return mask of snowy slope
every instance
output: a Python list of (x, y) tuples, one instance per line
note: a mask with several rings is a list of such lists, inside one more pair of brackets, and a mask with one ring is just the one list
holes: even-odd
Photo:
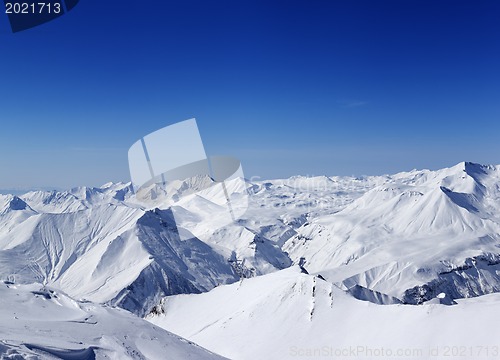
[[(35, 191), (20, 195), (0, 195), (0, 279), (13, 284), (1, 289), (5, 311), (33, 309), (57, 303), (41, 294), (33, 299), (31, 286), (56, 288), (63, 300), (62, 309), (74, 303), (82, 311), (112, 311), (97, 304), (121, 307), (230, 358), (278, 358), (310, 356), (299, 351), (325, 346), (378, 345), (425, 348), (436, 345), (482, 344), (495, 346), (488, 320), (495, 321), (494, 311), (500, 290), (500, 167), (461, 163), (453, 167), (436, 171), (419, 170), (391, 175), (359, 177), (296, 177), (280, 180), (248, 182), (248, 189), (229, 181), (227, 187), (231, 197), (237, 198), (249, 193), (249, 206), (245, 214), (233, 224), (221, 226), (221, 220), (210, 214), (226, 201), (222, 193), (211, 193), (206, 176), (171, 183), (166, 189), (154, 185), (135, 195), (130, 184), (106, 184), (99, 188), (82, 187), (64, 191)], [(0, 352), (15, 351), (25, 353), (47, 351), (50, 341), (43, 337), (48, 325), (69, 333), (66, 342), (51, 346), (60, 349), (79, 349), (85, 356), (100, 348), (119, 354), (119, 347), (91, 337), (71, 347), (69, 338), (80, 331), (65, 320), (48, 324), (40, 323), (35, 333), (43, 338), (36, 346), (24, 339), (16, 324), (4, 323), (2, 339), (8, 339), (9, 327), (16, 334), (7, 345), (0, 345)], [(112, 310), (121, 327), (130, 329), (129, 314), (120, 310)], [(180, 240), (179, 232), (187, 231), (184, 226), (203, 234), (203, 239)], [(125, 348), (145, 354), (149, 345), (125, 344)], [(183, 216), (175, 223), (173, 211)], [(114, 328), (103, 328), (103, 333), (114, 333)], [(212, 197), (203, 197), (200, 188)]]
[(194, 344), (156, 327), (141, 319), (125, 311), (87, 302), (83, 303), (76, 301), (56, 290), (44, 287), (40, 284), (24, 285), (17, 285), (0, 283), (0, 358), (5, 359), (157, 359), (194, 359), (223, 359)]
[(19, 283), (41, 282), (62, 289), (73, 297), (95, 301), (116, 303), (139, 314), (149, 310), (150, 304), (156, 302), (160, 296), (176, 293), (205, 291), (221, 282), (237, 280), (236, 276), (227, 260), (201, 241), (194, 239), (184, 242), (177, 240), (175, 233), (165, 223), (160, 212), (153, 212), (118, 204), (102, 203), (76, 212), (50, 213), (37, 213), (31, 210), (9, 210), (3, 231), (0, 235), (0, 266), (2, 278)]
[(264, 359), (323, 358), (387, 358), (432, 359), (461, 358), (465, 359), (494, 358), (493, 351), (498, 352), (498, 333), (495, 325), (500, 319), (498, 308), (500, 304), (500, 294), (494, 294), (474, 299), (460, 300), (457, 306), (448, 306), (430, 303), (422, 306), (406, 305), (377, 305), (370, 302), (357, 300), (330, 283), (316, 276), (303, 273), (298, 265), (275, 273), (219, 287), (207, 293), (194, 295), (179, 295), (166, 298), (155, 314), (147, 317), (149, 321), (231, 359)]
[(418, 303), (431, 299), (443, 291), (454, 298), (469, 297), (500, 291), (500, 168), (469, 163), (462, 163), (450, 168), (434, 172), (424, 171), (393, 175), (391, 182), (374, 188), (367, 192), (336, 214), (317, 217), (300, 228), (297, 235), (287, 241), (283, 248), (296, 263), (301, 262), (310, 272), (319, 272), (329, 280), (349, 288), (355, 285), (360, 285), (411, 303)]
[[(136, 198), (129, 183), (106, 184), (100, 188), (77, 188), (66, 191), (36, 191), (20, 196), (0, 195), (0, 274), (3, 279), (24, 283), (39, 282), (60, 288), (73, 297), (118, 305), (141, 315), (147, 314), (164, 295), (205, 292), (220, 284), (231, 283), (243, 277), (262, 275), (300, 263), (313, 273), (320, 273), (330, 281), (361, 296), (364, 291), (355, 291), (354, 287), (359, 286), (381, 294), (377, 297), (415, 303), (429, 300), (444, 291), (452, 298), (468, 297), (498, 291), (500, 200), (499, 167), (462, 163), (453, 167), (436, 171), (423, 170), (391, 175), (363, 177), (293, 177), (289, 179), (247, 183), (250, 199), (248, 211), (237, 222), (223, 227), (207, 212), (189, 213), (197, 201), (205, 208), (212, 206), (193, 192), (206, 187), (207, 178), (200, 177), (174, 182), (166, 189), (153, 186)], [(182, 218), (207, 234), (203, 241), (194, 238), (185, 242), (179, 239), (170, 206), (185, 214)], [(233, 195), (245, 190), (229, 182), (228, 189)]]
[[(249, 189), (252, 195), (248, 211), (238, 222), (220, 228), (216, 219), (209, 216), (195, 220), (195, 225), (208, 233), (205, 242), (195, 238), (183, 242), (179, 238), (170, 206), (180, 209), (187, 203), (195, 201), (197, 197), (192, 191), (206, 186), (206, 179), (200, 177), (172, 183), (167, 189), (152, 187), (139, 198), (133, 194), (130, 184), (106, 184), (99, 188), (77, 188), (66, 191), (33, 191), (20, 196), (0, 195), (0, 274), (2, 279), (22, 283), (40, 282), (59, 288), (76, 298), (117, 305), (141, 315), (146, 314), (165, 295), (207, 291), (220, 284), (234, 282), (241, 278), (266, 274), (292, 265), (288, 255), (281, 250), (281, 246), (307, 219), (309, 213), (333, 213), (366, 190), (367, 184), (353, 179), (307, 178), (300, 177), (268, 183), (249, 183)], [(232, 194), (247, 190), (228, 182), (227, 187)], [(343, 190), (350, 181), (356, 183), (351, 194)], [(187, 209), (185, 219), (198, 218), (199, 214), (190, 214)], [(202, 206), (210, 206), (205, 199)]]
[[(185, 241), (180, 241), (170, 209), (162, 202), (163, 211), (155, 207), (145, 208), (135, 200), (129, 184), (107, 184), (100, 188), (79, 188), (64, 192), (31, 192), (20, 197), (9, 195), (0, 195), (0, 275), (2, 279), (18, 283), (40, 282), (59, 288), (76, 298), (119, 305), (140, 315), (146, 314), (164, 295), (206, 291), (222, 283), (237, 281), (242, 276), (255, 276), (291, 265), (288, 257), (272, 242), (251, 229), (237, 224), (219, 230), (208, 221), (199, 222), (209, 230), (215, 228), (215, 232), (206, 244), (196, 238)], [(179, 182), (168, 196), (175, 197), (188, 192), (192, 184)]]

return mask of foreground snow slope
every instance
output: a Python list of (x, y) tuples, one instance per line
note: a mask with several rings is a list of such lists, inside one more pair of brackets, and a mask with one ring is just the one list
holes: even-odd
[(0, 358), (5, 359), (166, 359), (222, 359), (222, 358), (186, 340), (157, 327), (121, 309), (115, 309), (97, 304), (78, 302), (61, 293), (38, 284), (26, 285), (0, 284)]
[(500, 320), (500, 293), (459, 301), (458, 305), (448, 306), (438, 304), (410, 305), (377, 305), (370, 302), (358, 300), (319, 277), (303, 273), (300, 268), (295, 266), (275, 273), (219, 287), (207, 293), (194, 295), (179, 295), (165, 298), (157, 313), (148, 317), (149, 321), (231, 359), (263, 359), (312, 358), (382, 358), (380, 351), (385, 351), (386, 358), (431, 359), (441, 359), (452, 358), (456, 351), (464, 352), (463, 359), (495, 358), (500, 352), (497, 325)]

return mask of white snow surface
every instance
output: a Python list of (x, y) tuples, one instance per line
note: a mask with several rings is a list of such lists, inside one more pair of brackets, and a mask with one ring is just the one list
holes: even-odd
[(148, 315), (149, 321), (197, 343), (217, 353), (232, 359), (317, 359), (324, 358), (347, 359), (451, 359), (491, 359), (498, 358), (499, 345), (497, 323), (500, 319), (500, 294), (492, 294), (471, 299), (459, 300), (457, 305), (449, 306), (433, 303), (421, 305), (379, 305), (355, 299), (334, 285), (315, 276), (302, 273), (298, 265), (275, 273), (219, 287), (207, 293), (192, 295), (178, 295), (165, 298), (161, 306), (163, 314)]
[[(206, 187), (208, 180), (202, 176), (172, 183), (165, 189), (154, 185), (135, 196), (129, 183), (106, 184), (99, 188), (82, 187), (64, 191), (35, 191), (20, 195), (0, 195), (0, 279), (4, 281), (5, 307), (18, 296), (35, 312), (40, 312), (40, 296), (31, 299), (30, 285), (54, 290), (74, 304), (95, 304), (97, 309), (123, 308), (222, 355), (235, 359), (305, 357), (318, 346), (385, 345), (425, 347), (466, 344), (495, 346), (489, 341), (495, 332), (488, 324), (481, 328), (480, 322), (493, 323), (500, 290), (500, 166), (482, 165), (464, 162), (442, 170), (415, 170), (393, 175), (354, 177), (293, 177), (289, 179), (247, 182), (248, 190), (229, 181), (226, 186), (233, 199), (249, 192), (249, 209), (236, 223), (224, 226), (206, 210), (224, 203), (224, 194), (212, 194), (213, 204), (195, 192)], [(182, 226), (195, 226), (204, 236), (181, 241), (178, 231), (185, 231)], [(58, 349), (81, 349), (85, 355), (100, 345), (89, 337), (85, 349), (62, 344)], [(13, 342), (3, 351), (31, 351), (19, 338)], [(175, 224), (171, 208), (182, 215), (182, 222)], [(114, 310), (113, 316), (131, 316), (123, 310)], [(102, 331), (113, 339), (115, 329), (107, 328)], [(201, 213), (189, 211), (197, 206), (205, 208)], [(12, 296), (14, 286), (23, 292)], [(7, 335), (10, 324), (2, 322)], [(482, 358), (468, 353), (465, 358)]]
[(0, 359), (159, 359), (174, 359), (178, 360), (189, 359), (222, 359), (222, 358), (186, 340), (153, 325), (120, 308), (112, 308), (95, 303), (75, 301), (57, 290), (45, 287), (41, 284), (19, 285), (0, 283)]
[(337, 213), (330, 215), (318, 216), (298, 230), (298, 235), (288, 240), (283, 248), (297, 264), (302, 257), (302, 263), (310, 272), (321, 273), (325, 278), (346, 288), (358, 285), (395, 297), (410, 303), (419, 303), (429, 300), (443, 291), (454, 298), (470, 297), (500, 291), (500, 167), (479, 165), (470, 163), (461, 163), (453, 167), (437, 171), (416, 171), (394, 175), (391, 181), (371, 189)]

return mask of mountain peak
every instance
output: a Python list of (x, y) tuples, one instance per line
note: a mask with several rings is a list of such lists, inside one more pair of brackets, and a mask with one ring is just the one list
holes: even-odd
[(17, 196), (13, 196), (9, 203), (9, 208), (12, 210), (25, 210), (29, 207), (26, 202), (25, 202)]

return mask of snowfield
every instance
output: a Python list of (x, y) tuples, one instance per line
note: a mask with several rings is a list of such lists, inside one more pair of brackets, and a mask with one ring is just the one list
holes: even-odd
[(222, 358), (186, 340), (150, 324), (124, 310), (87, 302), (78, 302), (58, 291), (38, 284), (18, 285), (1, 283), (0, 288), (0, 355), (2, 359), (152, 359), (222, 359)]
[[(420, 305), (379, 305), (366, 301), (357, 300), (337, 287), (319, 277), (303, 273), (298, 265), (275, 273), (219, 287), (207, 293), (195, 295), (179, 295), (166, 298), (162, 304), (160, 314), (148, 316), (148, 320), (219, 354), (232, 359), (354, 358), (371, 359), (378, 358), (433, 359), (466, 358), (471, 359), (496, 358), (500, 356), (499, 332), (496, 325), (500, 318), (500, 294), (493, 294), (471, 299), (459, 300), (458, 305), (448, 306), (435, 303)], [(463, 353), (463, 357), (456, 355), (457, 351)], [(379, 356), (385, 352), (387, 357)]]
[[(153, 185), (136, 195), (129, 183), (106, 184), (99, 188), (80, 187), (67, 191), (34, 191), (21, 195), (0, 195), (0, 283), (2, 313), (0, 355), (15, 358), (15, 353), (46, 358), (165, 358), (163, 350), (172, 358), (199, 358), (216, 356), (152, 326), (142, 318), (230, 359), (333, 358), (498, 358), (498, 334), (493, 325), (498, 313), (500, 285), (500, 166), (463, 163), (438, 171), (418, 170), (391, 175), (356, 177), (293, 177), (289, 179), (249, 182), (246, 190), (239, 180), (225, 184), (232, 200), (250, 194), (248, 211), (236, 222), (222, 227), (210, 211), (224, 201), (224, 194), (214, 194), (205, 176), (172, 183), (165, 189)], [(204, 237), (181, 240), (190, 228)], [(80, 319), (101, 318), (93, 327)], [(380, 354), (381, 348), (393, 352)]]

